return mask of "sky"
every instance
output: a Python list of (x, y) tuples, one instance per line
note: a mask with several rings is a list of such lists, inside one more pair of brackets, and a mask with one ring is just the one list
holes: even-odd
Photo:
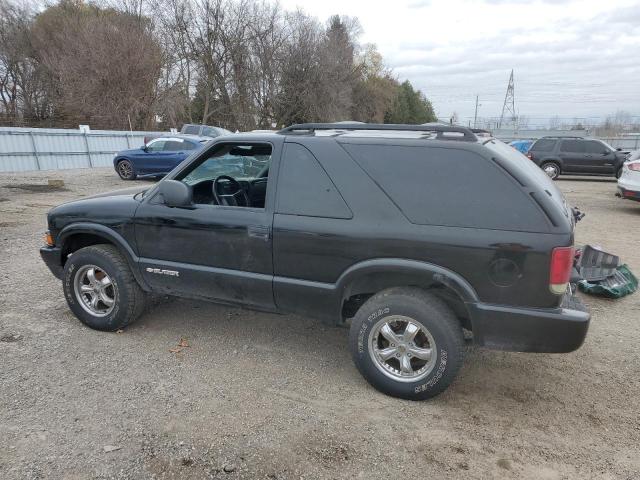
[(543, 123), (556, 116), (563, 120), (576, 118), (589, 122), (623, 110), (634, 116), (633, 121), (640, 121), (640, 0), (538, 0), (534, 1), (514, 0), (280, 0), (281, 5), (288, 10), (299, 8), (323, 20), (334, 14), (358, 17), (363, 30), (360, 41), (377, 45), (385, 60), (400, 80), (408, 79), (431, 100), (439, 118), (448, 118), (456, 111), (461, 124), (473, 120), (476, 96), (479, 95), (478, 117), (500, 117), (510, 73), (514, 69), (516, 114), (528, 117), (531, 125)]

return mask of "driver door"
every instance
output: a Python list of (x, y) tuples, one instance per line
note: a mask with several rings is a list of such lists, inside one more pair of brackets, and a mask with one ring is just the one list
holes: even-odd
[[(195, 201), (191, 208), (167, 207), (159, 195), (150, 194), (137, 209), (135, 220), (135, 231), (142, 275), (154, 291), (182, 296), (210, 299), (225, 303), (248, 305), (258, 309), (275, 310), (272, 287), (273, 272), (272, 253), (272, 227), (274, 203), (275, 168), (282, 146), (270, 142), (217, 142), (178, 171), (172, 173), (166, 178), (183, 181), (193, 188)], [(262, 202), (257, 198), (248, 206), (224, 206), (216, 204), (212, 193), (213, 179), (223, 175), (230, 176), (245, 185), (257, 184), (254, 197), (259, 197), (262, 190)], [(261, 178), (253, 177), (236, 167), (244, 162), (244, 157), (254, 151), (269, 152)]]

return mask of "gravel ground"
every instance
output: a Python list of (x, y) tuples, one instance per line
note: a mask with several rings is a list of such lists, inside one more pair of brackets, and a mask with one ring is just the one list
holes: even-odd
[[(120, 334), (97, 333), (81, 325), (67, 308), (60, 285), (39, 258), (46, 212), (51, 206), (86, 195), (127, 186), (109, 169), (0, 176), (0, 479), (160, 479), (419, 478), (640, 479), (640, 294), (613, 301), (585, 297), (594, 317), (584, 347), (567, 355), (505, 353), (469, 347), (459, 378), (441, 397), (420, 403), (397, 400), (376, 392), (360, 377), (349, 357), (346, 329), (328, 327), (308, 318), (257, 313), (208, 303), (166, 299), (157, 300), (140, 320)], [(640, 273), (640, 204), (614, 198), (615, 182), (609, 179), (558, 180), (571, 202), (588, 214), (578, 226), (576, 243), (594, 243), (622, 257), (636, 273)], [(9, 188), (27, 184), (44, 184), (49, 177), (65, 179), (65, 190)], [(176, 354), (169, 351), (184, 338), (189, 345)]]

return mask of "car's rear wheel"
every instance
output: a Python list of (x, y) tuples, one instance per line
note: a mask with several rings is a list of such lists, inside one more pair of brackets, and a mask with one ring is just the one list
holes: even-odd
[(419, 288), (400, 287), (386, 290), (374, 295), (360, 308), (352, 320), (349, 342), (353, 359), (358, 369), (371, 385), (382, 392), (396, 397), (414, 400), (423, 400), (439, 394), (451, 384), (462, 364), (464, 344), (462, 329), (455, 315), (442, 300)]
[(552, 179), (554, 180), (558, 178), (560, 174), (560, 168), (558, 164), (554, 162), (546, 162), (541, 165), (541, 169)]
[(128, 264), (117, 249), (111, 245), (94, 245), (77, 250), (70, 256), (65, 264), (63, 274), (63, 286), (65, 297), (70, 308), (77, 318), (86, 325), (97, 330), (114, 331), (125, 327), (141, 315), (145, 304), (145, 295), (133, 276)]
[(133, 166), (129, 160), (119, 160), (116, 166), (116, 170), (121, 179), (126, 180), (135, 180), (136, 176), (134, 171)]

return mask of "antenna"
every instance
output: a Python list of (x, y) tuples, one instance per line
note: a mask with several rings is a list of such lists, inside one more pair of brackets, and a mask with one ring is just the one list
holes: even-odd
[(514, 91), (514, 85), (513, 68), (511, 72), (501, 115), (500, 120), (498, 124), (498, 128), (501, 128), (504, 120), (505, 120), (505, 113), (509, 114), (506, 119), (508, 121), (512, 121), (515, 127), (516, 120)]

